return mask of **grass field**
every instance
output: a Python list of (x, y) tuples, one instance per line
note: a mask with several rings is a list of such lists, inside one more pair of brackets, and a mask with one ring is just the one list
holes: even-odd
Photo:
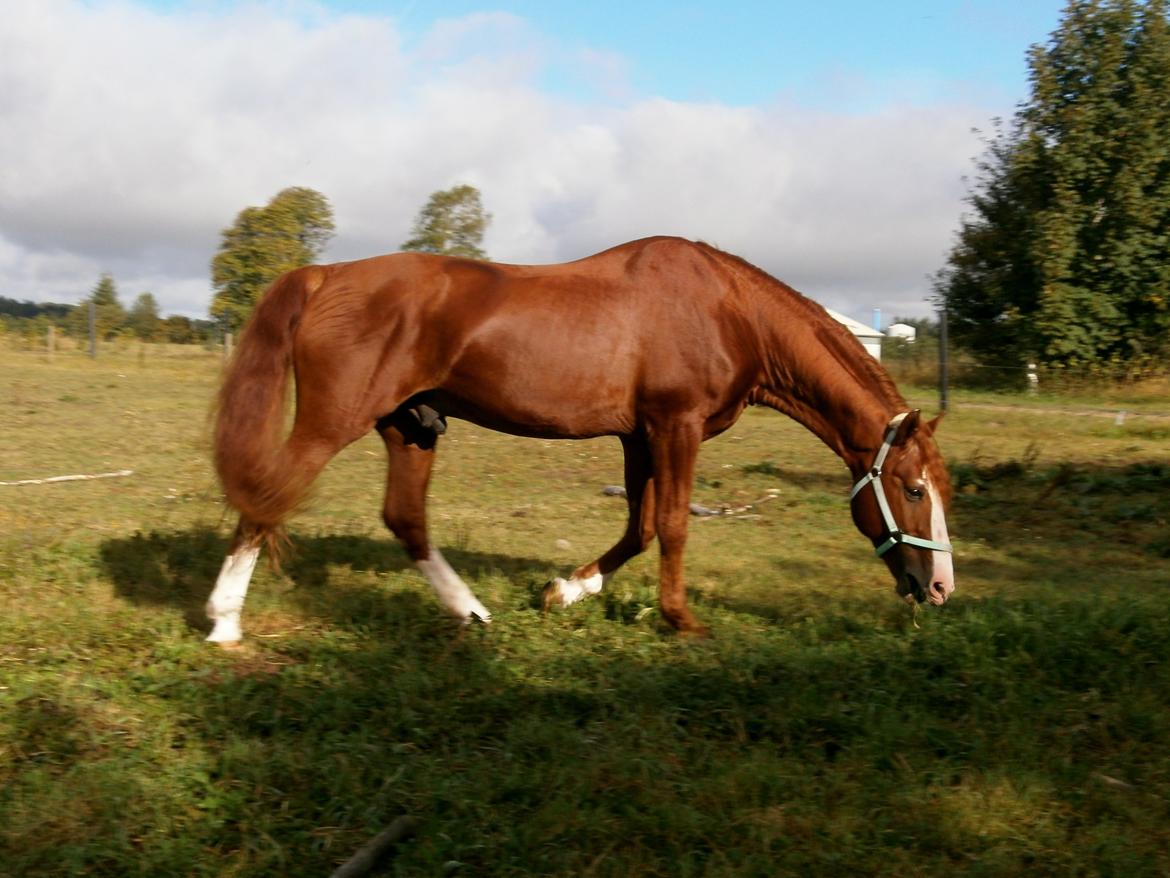
[(0, 351), (0, 480), (134, 469), (130, 478), (0, 488), (0, 874), (15, 876), (323, 876), (399, 814), (420, 817), (420, 831), (385, 864), (385, 875), (628, 876), (983, 875), (1170, 875), (1170, 422), (1148, 413), (1170, 402), (1149, 399), (1124, 421), (1062, 412), (1059, 400), (956, 398), (939, 438), (958, 487), (951, 515), (958, 590), (947, 607), (916, 612), (896, 600), (887, 574), (848, 520), (848, 473), (810, 434), (774, 413), (754, 410), (702, 452), (695, 500), (734, 508), (774, 495), (749, 516), (693, 519), (687, 560), (691, 601), (716, 638), (687, 643), (662, 630), (655, 606), (656, 551), (634, 560), (598, 599), (546, 616), (536, 608), (540, 585), (607, 548), (624, 524), (624, 503), (600, 492), (621, 478), (618, 442), (549, 443), (495, 435), (456, 421), (442, 443), (430, 500), (433, 538), (496, 617), (460, 635), (379, 521), (384, 453), (375, 437), (345, 450), (320, 479), (311, 508), (292, 523), (294, 556), (281, 573), (259, 570), (245, 614), (246, 648), (232, 653), (206, 646), (202, 608), (235, 522), (225, 515), (208, 461), (208, 408), (219, 370), (216, 355), (146, 349), (88, 357)]

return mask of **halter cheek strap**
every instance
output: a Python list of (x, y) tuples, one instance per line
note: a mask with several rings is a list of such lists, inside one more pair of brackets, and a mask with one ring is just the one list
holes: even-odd
[(876, 556), (881, 557), (896, 545), (903, 544), (918, 548), (951, 553), (953, 547), (949, 544), (922, 538), (902, 532), (895, 521), (889, 505), (881, 479), (883, 465), (896, 436), (898, 429), (909, 412), (904, 412), (897, 415), (889, 422), (880, 448), (868, 473), (855, 484), (850, 495), (851, 502), (863, 488), (872, 483), (887, 538), (876, 548)]

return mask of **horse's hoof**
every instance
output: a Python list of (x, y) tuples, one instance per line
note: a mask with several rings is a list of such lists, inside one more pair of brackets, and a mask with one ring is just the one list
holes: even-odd
[(541, 608), (543, 613), (547, 613), (563, 604), (561, 597), (560, 584), (557, 579), (551, 579), (545, 585), (542, 590), (541, 597)]
[(683, 638), (687, 640), (701, 641), (714, 639), (711, 631), (707, 626), (697, 623), (693, 625), (678, 630), (678, 634)]
[(236, 640), (234, 641), (208, 641), (213, 643), (223, 651), (232, 652), (238, 652), (243, 650), (244, 648), (242, 641)]

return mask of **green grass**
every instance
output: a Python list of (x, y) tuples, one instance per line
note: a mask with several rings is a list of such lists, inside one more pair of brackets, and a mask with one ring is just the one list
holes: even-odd
[(559, 444), (497, 436), (456, 421), (442, 444), (430, 501), (433, 538), (496, 616), (493, 625), (458, 631), (378, 521), (385, 466), (377, 439), (359, 441), (331, 465), (292, 531), (295, 553), (282, 572), (258, 571), (245, 614), (246, 648), (228, 653), (205, 645), (202, 608), (231, 533), (208, 463), (207, 414), (219, 367), (213, 354), (158, 356), (151, 349), (87, 357), (0, 352), (0, 480), (134, 468), (133, 478), (0, 489), (0, 874), (19, 876), (323, 876), (400, 813), (417, 815), (422, 826), (385, 866), (388, 875), (1150, 875), (1170, 873), (1170, 563), (1167, 437), (1154, 422), (956, 405), (939, 434), (958, 486), (952, 514), (958, 590), (946, 608), (915, 612), (895, 599), (888, 576), (848, 521), (848, 477), (836, 458), (801, 428), (770, 412), (753, 411), (702, 452), (695, 500), (738, 507), (779, 491), (750, 518), (693, 519), (687, 560), (691, 602), (716, 639), (685, 643), (662, 629), (655, 606), (656, 552), (634, 559), (599, 598), (544, 617), (536, 607), (542, 582), (598, 554), (621, 532), (625, 504), (600, 492), (621, 477), (617, 440)]

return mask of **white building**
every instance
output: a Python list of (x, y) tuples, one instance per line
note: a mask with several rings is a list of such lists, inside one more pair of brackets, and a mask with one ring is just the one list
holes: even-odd
[(913, 326), (903, 323), (895, 323), (887, 327), (886, 333), (887, 337), (900, 339), (908, 343), (913, 343), (916, 339), (917, 330)]
[(881, 361), (881, 341), (884, 335), (880, 330), (873, 329), (858, 321), (830, 309), (826, 308), (827, 313), (835, 320), (845, 326), (862, 344), (869, 353), (877, 360)]

